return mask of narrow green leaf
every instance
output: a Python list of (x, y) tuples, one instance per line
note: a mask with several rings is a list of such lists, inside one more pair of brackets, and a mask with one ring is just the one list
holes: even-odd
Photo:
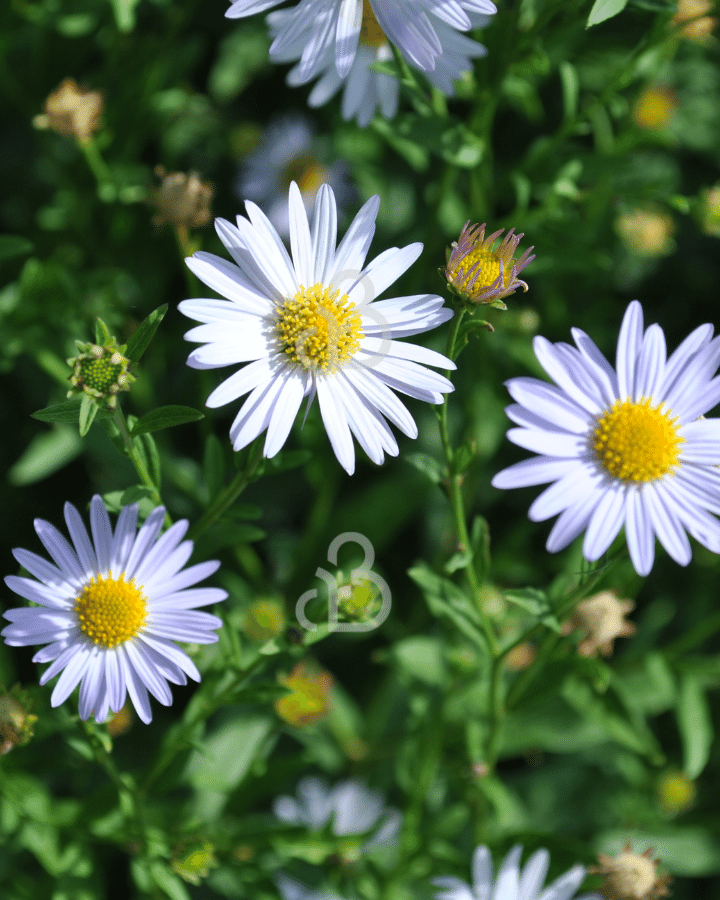
[(564, 113), (565, 119), (569, 120), (575, 115), (578, 109), (578, 105), (580, 88), (580, 82), (576, 67), (566, 60), (562, 60), (559, 65), (559, 71), (561, 79)]
[(175, 405), (169, 405), (151, 411), (137, 420), (131, 431), (133, 437), (198, 420), (203, 418), (203, 413), (190, 407)]
[(432, 483), (439, 484), (445, 476), (445, 468), (438, 460), (433, 457), (423, 453), (413, 453), (403, 456), (404, 460), (429, 478)]
[(9, 259), (30, 253), (33, 249), (33, 244), (28, 240), (20, 236), (8, 235), (0, 235), (0, 262)]
[(217, 496), (222, 487), (225, 463), (225, 458), (223, 445), (218, 437), (211, 433), (207, 438), (205, 443), (203, 467), (204, 478), (208, 501)]
[(676, 710), (676, 715), (683, 746), (683, 772), (689, 779), (694, 780), (701, 774), (708, 761), (713, 742), (714, 732), (706, 696), (699, 679), (694, 674), (686, 673), (681, 679)]
[(140, 451), (151, 479), (156, 488), (160, 490), (162, 478), (159, 453), (155, 442), (151, 434), (145, 433), (134, 439), (135, 445)]
[(623, 11), (629, 0), (596, 0), (590, 13), (586, 26), (588, 28), (615, 16)]
[[(79, 395), (78, 397), (37, 411), (31, 414), (31, 417), (40, 421), (52, 423), (62, 423), (79, 424), (79, 418), (81, 405)], [(109, 409), (102, 408), (98, 408), (96, 414), (96, 418), (107, 418), (113, 416)]]
[(164, 304), (149, 314), (147, 318), (143, 320), (135, 331), (128, 340), (126, 354), (127, 358), (133, 362), (138, 362), (144, 353), (152, 339), (158, 327), (168, 310), (168, 305)]
[(82, 398), (80, 406), (79, 425), (79, 431), (80, 437), (85, 437), (88, 432), (97, 413), (97, 403), (85, 393)]
[(16, 486), (27, 485), (41, 480), (60, 469), (82, 452), (83, 446), (76, 428), (72, 429), (60, 425), (56, 428), (38, 435), (34, 438), (18, 460), (12, 465), (7, 476), (10, 483)]

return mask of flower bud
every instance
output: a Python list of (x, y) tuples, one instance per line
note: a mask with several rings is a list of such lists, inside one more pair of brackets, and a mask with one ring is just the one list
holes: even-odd
[(244, 633), (252, 640), (258, 643), (264, 643), (282, 634), (286, 626), (285, 612), (282, 604), (276, 600), (268, 599), (261, 599), (252, 604), (245, 614), (242, 625)]
[(608, 900), (654, 900), (668, 894), (668, 886), (671, 880), (670, 876), (657, 876), (656, 871), (659, 861), (652, 858), (654, 852), (649, 848), (639, 855), (631, 852), (631, 846), (628, 842), (621, 853), (613, 858), (603, 854), (598, 855), (599, 866), (589, 867), (589, 872), (606, 876), (602, 890), (603, 896)]
[(497, 248), (492, 246), (505, 229), (498, 230), (485, 239), (486, 224), (470, 226), (469, 220), (463, 228), (458, 241), (453, 243), (447, 254), (447, 265), (441, 272), (447, 280), (450, 291), (466, 304), (471, 306), (479, 304), (488, 305), (501, 309), (507, 309), (501, 299), (513, 293), (521, 286), (525, 292), (529, 286), (516, 276), (536, 257), (530, 254), (533, 247), (528, 248), (518, 261), (513, 258), (523, 234), (514, 235), (514, 229), (510, 230)]
[(102, 345), (75, 341), (80, 352), (77, 357), (67, 360), (67, 364), (74, 369), (70, 379), (72, 386), (67, 396), (71, 397), (78, 393), (83, 393), (96, 402), (103, 401), (112, 409), (117, 405), (117, 392), (129, 389), (136, 376), (129, 372), (130, 360), (123, 355), (126, 349), (126, 345), (119, 345), (115, 338), (111, 336), (102, 320), (97, 321), (105, 339)]
[(175, 226), (189, 228), (202, 227), (210, 223), (212, 216), (210, 205), (215, 190), (209, 183), (202, 181), (196, 173), (185, 173), (179, 172), (167, 173), (161, 165), (155, 168), (156, 175), (161, 179), (160, 186), (151, 190), (151, 203), (158, 209), (152, 223), (158, 227), (167, 222)]
[(44, 113), (33, 118), (33, 125), (37, 128), (54, 130), (61, 134), (73, 137), (83, 143), (88, 141), (93, 133), (99, 129), (99, 125), (104, 106), (103, 93), (81, 89), (72, 78), (66, 78), (55, 91), (48, 96), (43, 107)]
[(624, 620), (624, 616), (634, 609), (634, 602), (626, 600), (619, 600), (616, 592), (608, 590), (599, 593), (579, 603), (569, 620), (562, 626), (561, 633), (566, 635), (577, 629), (584, 631), (586, 636), (577, 648), (580, 654), (586, 656), (611, 655), (614, 648), (614, 641), (617, 637), (630, 636), (636, 633), (635, 625)]
[(333, 682), (332, 677), (325, 671), (313, 672), (306, 663), (300, 662), (292, 671), (289, 676), (281, 679), (281, 683), (291, 689), (291, 693), (278, 699), (275, 703), (276, 712), (290, 725), (302, 726), (314, 723), (328, 715), (330, 708), (330, 692)]

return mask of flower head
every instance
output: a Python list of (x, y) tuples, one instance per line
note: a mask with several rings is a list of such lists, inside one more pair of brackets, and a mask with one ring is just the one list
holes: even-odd
[(5, 581), (10, 590), (38, 605), (8, 610), (2, 615), (11, 622), (1, 633), (9, 646), (47, 645), (35, 654), (33, 662), (52, 662), (40, 678), (41, 686), (59, 673), (51, 698), (52, 707), (60, 705), (80, 682), (79, 713), (83, 720), (93, 714), (98, 722), (104, 721), (109, 709), (118, 713), (128, 693), (141, 719), (148, 724), (152, 718), (148, 691), (164, 706), (173, 701), (167, 682), (184, 685), (188, 676), (199, 682), (197, 667), (175, 643), (176, 639), (192, 643), (212, 643), (222, 622), (218, 617), (196, 609), (226, 599), (226, 592), (217, 588), (190, 588), (216, 571), (220, 563), (211, 560), (183, 570), (193, 549), (192, 541), (182, 541), (189, 522), (181, 519), (159, 537), (165, 516), (164, 507), (155, 508), (138, 531), (138, 504), (123, 507), (114, 530), (102, 498), (95, 494), (90, 505), (91, 539), (75, 506), (65, 503), (65, 520), (73, 545), (53, 525), (38, 518), (34, 528), (53, 562), (24, 549), (13, 550), (15, 558), (34, 578), (7, 576)]
[[(334, 836), (341, 838), (363, 837), (362, 842), (356, 842), (354, 849), (357, 852), (375, 847), (394, 845), (401, 821), (400, 813), (394, 809), (386, 807), (383, 797), (356, 779), (343, 781), (331, 788), (322, 778), (306, 777), (299, 782), (297, 799), (289, 796), (281, 796), (274, 801), (273, 808), (276, 816), (289, 824), (305, 826), (314, 831), (319, 831), (329, 825)], [(353, 849), (350, 844), (346, 844), (346, 852)]]
[[(450, 5), (444, 0), (301, 0), (295, 7), (271, 13), (267, 18), (273, 39), (269, 54), (275, 62), (299, 61), (289, 74), (288, 83), (294, 86), (319, 78), (309, 98), (310, 106), (322, 105), (345, 84), (342, 111), (344, 119), (355, 118), (361, 126), (366, 126), (379, 106), (386, 119), (394, 116), (398, 106), (399, 83), (392, 75), (370, 71), (371, 64), (392, 59), (392, 44), (398, 49), (410, 65), (422, 71), (435, 86), (448, 95), (453, 94), (453, 82), (473, 67), (470, 59), (485, 55), (485, 48), (462, 33), (487, 23), (497, 9), (491, 0), (458, 0)], [(226, 15), (231, 18), (243, 17), (279, 5), (280, 0), (234, 0)]]
[(678, 27), (678, 35), (696, 43), (707, 43), (713, 30), (717, 27), (718, 18), (704, 15), (715, 7), (712, 0), (679, 0), (676, 12), (672, 20), (672, 24)]
[(483, 304), (505, 309), (502, 299), (513, 293), (521, 286), (525, 292), (529, 286), (516, 276), (536, 257), (530, 253), (534, 247), (528, 248), (519, 260), (515, 260), (514, 255), (524, 234), (514, 234), (514, 229), (510, 230), (495, 250), (492, 246), (505, 229), (501, 229), (486, 238), (485, 233), (486, 224), (470, 226), (469, 220), (461, 232), (458, 242), (454, 242), (448, 255), (446, 267), (442, 271), (452, 291), (464, 301), (472, 305)]
[(242, 625), (244, 633), (252, 640), (260, 643), (264, 643), (280, 635), (285, 630), (286, 624), (285, 610), (281, 602), (271, 599), (259, 599), (252, 604), (245, 614)]
[(289, 186), (294, 180), (298, 185), (306, 211), (309, 215), (321, 184), (328, 183), (333, 190), (341, 213), (344, 205), (351, 200), (354, 193), (345, 165), (340, 162), (328, 162), (321, 143), (315, 135), (309, 118), (296, 114), (285, 114), (270, 121), (261, 144), (244, 160), (236, 185), (237, 194), (264, 206), (269, 220), (283, 238), (288, 238), (290, 231), (290, 216), (288, 194)]
[[(489, 849), (485, 846), (480, 846), (475, 850), (472, 867), (473, 882), (469, 885), (456, 877), (442, 877), (433, 879), (433, 884), (442, 889), (435, 894), (436, 900), (487, 900), (491, 897), (495, 900), (571, 900), (585, 877), (585, 868), (581, 865), (576, 865), (542, 890), (549, 864), (549, 852), (544, 849), (536, 851), (521, 869), (520, 864), (522, 846), (516, 844), (504, 859), (497, 873), (497, 877), (493, 881), (493, 865)], [(577, 900), (601, 900), (596, 894), (581, 895)]]
[(168, 174), (161, 165), (155, 168), (156, 175), (161, 179), (160, 186), (151, 191), (151, 202), (158, 210), (152, 222), (158, 227), (167, 222), (176, 226), (188, 228), (204, 227), (212, 220), (210, 204), (215, 190), (210, 184), (202, 181), (196, 173), (173, 172)]
[(652, 858), (654, 852), (648, 848), (641, 855), (632, 852), (630, 843), (626, 843), (622, 853), (613, 858), (599, 853), (598, 860), (601, 865), (590, 868), (590, 872), (606, 876), (602, 892), (604, 900), (654, 900), (668, 894), (668, 887), (671, 880), (670, 876), (657, 876), (656, 871), (659, 861)]
[(633, 119), (638, 126), (651, 130), (660, 129), (667, 125), (675, 114), (678, 105), (676, 92), (666, 87), (657, 85), (653, 85), (645, 89), (638, 99), (633, 111)]
[(582, 656), (597, 656), (599, 652), (604, 656), (612, 655), (614, 647), (614, 640), (619, 637), (628, 637), (635, 634), (636, 628), (632, 623), (625, 621), (625, 616), (635, 608), (632, 601), (620, 600), (616, 592), (608, 590), (586, 599), (577, 605), (571, 617), (563, 626), (562, 633), (569, 634), (577, 628), (585, 632), (585, 637), (577, 648)]
[(577, 348), (535, 337), (535, 355), (555, 384), (532, 378), (513, 378), (505, 384), (516, 403), (505, 409), (510, 419), (520, 426), (507, 432), (509, 440), (539, 455), (497, 473), (492, 485), (504, 489), (552, 483), (532, 504), (528, 516), (538, 522), (559, 514), (546, 545), (549, 552), (558, 552), (584, 531), (583, 554), (592, 562), (604, 554), (623, 526), (631, 558), (637, 572), (647, 576), (653, 565), (655, 536), (675, 561), (686, 566), (692, 557), (687, 532), (715, 553), (720, 553), (720, 523), (710, 513), (720, 513), (720, 420), (701, 418), (720, 401), (720, 378), (712, 378), (720, 362), (720, 336), (712, 340), (713, 327), (705, 324), (694, 330), (668, 359), (662, 329), (654, 324), (644, 331), (642, 306), (634, 300), (626, 310), (618, 340), (616, 365), (614, 369), (586, 333), (572, 329)]
[(67, 363), (73, 370), (70, 380), (72, 386), (67, 394), (69, 398), (81, 392), (92, 401), (105, 403), (110, 409), (117, 405), (117, 393), (129, 390), (136, 377), (129, 370), (130, 360), (124, 356), (126, 345), (121, 345), (111, 336), (102, 320), (98, 319), (98, 327), (104, 340), (102, 344), (76, 341), (77, 348), (81, 351), (77, 357), (68, 359)]
[(297, 183), (290, 186), (290, 231), (292, 260), (269, 220), (253, 202), (245, 202), (250, 220), (238, 216), (237, 227), (222, 219), (215, 220), (217, 231), (237, 265), (200, 251), (186, 262), (198, 277), (229, 300), (183, 300), (179, 309), (187, 316), (205, 324), (188, 331), (185, 339), (205, 343), (189, 355), (189, 366), (205, 369), (250, 362), (214, 389), (207, 401), (209, 407), (220, 407), (250, 392), (229, 432), (235, 450), (241, 450), (267, 428), (264, 455), (271, 458), (283, 447), (304, 396), (308, 398), (308, 408), (317, 394), (323, 421), (334, 451), (342, 466), (352, 475), (355, 464), (352, 434), (375, 463), (382, 464), (385, 452), (397, 456), (398, 447), (386, 418), (411, 437), (417, 436), (416, 424), (390, 388), (431, 403), (440, 403), (453, 384), (421, 363), (452, 369), (455, 365), (438, 352), (394, 340), (432, 329), (453, 316), (437, 295), (423, 294), (374, 302), (418, 257), (422, 244), (387, 250), (368, 265), (364, 264), (373, 233), (380, 198), (372, 197), (359, 212), (336, 249), (336, 206), (333, 191), (325, 184), (318, 193), (311, 231)]
[(289, 675), (281, 679), (281, 683), (290, 689), (290, 693), (279, 698), (275, 703), (275, 709), (279, 716), (289, 724), (297, 727), (315, 723), (326, 717), (330, 710), (330, 694), (333, 683), (332, 675), (325, 671), (314, 671), (304, 662), (297, 664)]
[(665, 256), (671, 253), (674, 247), (674, 242), (672, 238), (675, 228), (672, 216), (665, 211), (654, 209), (635, 209), (619, 214), (615, 224), (616, 230), (628, 250), (637, 257), (651, 258)]
[(674, 817), (684, 812), (692, 806), (696, 796), (696, 788), (694, 782), (681, 772), (675, 771), (667, 771), (659, 779), (657, 785), (657, 797), (660, 807), (667, 816)]
[(177, 850), (171, 862), (171, 868), (186, 882), (197, 886), (210, 874), (210, 870), (218, 865), (214, 847), (209, 841), (205, 840)]
[(102, 93), (79, 88), (73, 78), (66, 78), (55, 91), (48, 96), (43, 106), (44, 114), (35, 117), (33, 123), (36, 128), (51, 129), (61, 134), (73, 137), (83, 143), (88, 141), (94, 132), (98, 130), (104, 106), (104, 102)]

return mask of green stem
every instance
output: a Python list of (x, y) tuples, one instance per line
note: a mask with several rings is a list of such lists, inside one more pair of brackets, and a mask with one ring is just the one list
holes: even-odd
[[(461, 553), (472, 548), (467, 526), (462, 491), (462, 475), (456, 471), (454, 451), (449, 438), (447, 423), (448, 398), (436, 409), (442, 446), (447, 468), (447, 483), (446, 488), (453, 512), (454, 523)], [(471, 560), (464, 570), (470, 594), (476, 608), (479, 608), (480, 585), (475, 567), (475, 561)], [(464, 314), (464, 310), (458, 310), (453, 320), (447, 344), (447, 356), (452, 360), (455, 355), (457, 338)], [(495, 636), (491, 626), (481, 609), (480, 614), (484, 635), (491, 654), (496, 657), (498, 651)]]
[(85, 158), (96, 180), (98, 189), (98, 194), (102, 200), (109, 201), (114, 200), (116, 196), (116, 189), (113, 177), (98, 148), (92, 136), (83, 141), (78, 141), (77, 143)]
[[(133, 440), (129, 432), (124, 415), (119, 404), (117, 404), (113, 411), (113, 415), (114, 421), (121, 435), (129, 457), (142, 483), (150, 489), (153, 502), (158, 506), (164, 505), (160, 494), (147, 469), (143, 460), (138, 452)], [(170, 518), (166, 515), (166, 525), (172, 524)]]
[(262, 438), (257, 440), (251, 449), (245, 467), (238, 472), (230, 484), (217, 495), (200, 519), (193, 525), (188, 533), (188, 538), (194, 540), (224, 515), (252, 480), (262, 459)]
[(121, 774), (117, 768), (114, 761), (92, 725), (83, 720), (82, 727), (89, 742), (97, 763), (106, 773), (114, 784), (120, 797), (125, 797), (132, 812), (132, 816), (137, 835), (142, 845), (143, 855), (147, 854), (149, 845), (143, 805), (135, 780), (128, 774)]
[(686, 633), (665, 647), (664, 652), (669, 658), (676, 658), (684, 655), (698, 645), (701, 644), (720, 630), (720, 611), (705, 620), (700, 622)]

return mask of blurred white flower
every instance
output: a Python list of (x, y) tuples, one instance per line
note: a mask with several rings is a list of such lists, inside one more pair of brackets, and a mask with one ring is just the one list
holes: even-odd
[[(480, 845), (475, 851), (472, 864), (472, 885), (453, 877), (441, 877), (433, 879), (433, 883), (442, 889), (435, 894), (435, 900), (571, 900), (584, 878), (587, 870), (581, 865), (576, 865), (542, 890), (549, 864), (549, 853), (544, 848), (536, 851), (521, 870), (520, 863), (522, 845), (515, 845), (506, 856), (493, 881), (493, 866), (489, 848)], [(584, 894), (575, 900), (601, 900), (598, 894)]]
[(278, 873), (275, 878), (276, 883), (282, 896), (283, 900), (345, 900), (337, 895), (314, 890), (290, 877), (282, 873)]
[(275, 117), (269, 124), (262, 142), (243, 162), (236, 184), (236, 193), (241, 200), (248, 199), (260, 205), (282, 238), (288, 238), (290, 233), (288, 188), (293, 181), (297, 182), (307, 214), (311, 213), (315, 198), (322, 184), (327, 183), (333, 190), (338, 206), (339, 217), (342, 218), (343, 206), (351, 200), (355, 194), (344, 163), (338, 160), (328, 164), (324, 160), (324, 155), (309, 118), (295, 113)]
[(385, 846), (393, 846), (402, 821), (399, 811), (386, 807), (381, 795), (371, 790), (358, 780), (346, 780), (330, 788), (325, 780), (315, 777), (306, 777), (298, 783), (298, 797), (282, 796), (274, 800), (273, 809), (276, 816), (289, 824), (305, 826), (316, 832), (330, 824), (332, 833), (338, 837), (369, 836), (360, 846), (364, 850)]

